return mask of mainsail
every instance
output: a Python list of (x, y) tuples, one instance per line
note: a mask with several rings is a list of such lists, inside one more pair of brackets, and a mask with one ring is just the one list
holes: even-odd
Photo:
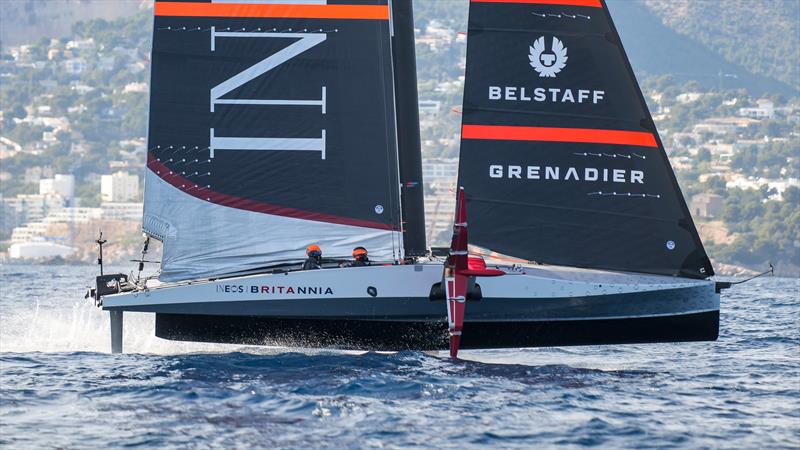
[(469, 204), (471, 243), (502, 254), (544, 263), (701, 278), (714, 274), (606, 5), (602, 0), (471, 0), (459, 175), (459, 185), (465, 188)]
[(306, 244), (318, 243), (327, 257), (347, 257), (355, 246), (366, 246), (374, 260), (397, 260), (403, 254), (389, 7), (386, 0), (257, 0), (157, 1), (155, 7), (144, 231), (164, 242), (161, 279), (169, 281), (227, 275), (273, 264), (303, 260)]

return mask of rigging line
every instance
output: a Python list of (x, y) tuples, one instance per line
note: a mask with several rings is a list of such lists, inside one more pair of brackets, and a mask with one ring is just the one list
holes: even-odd
[[(391, 1), (387, 3), (389, 11), (389, 25), (390, 29), (388, 54), (389, 78), (391, 82), (391, 98), (393, 134), (394, 150), (393, 155), (390, 149), (391, 145), (387, 146), (387, 153), (386, 169), (390, 187), (389, 194), (389, 214), (393, 216), (390, 222), (396, 221), (398, 226), (396, 231), (392, 222), (391, 235), (393, 258), (397, 261), (402, 260), (401, 256), (405, 257), (404, 251), (405, 229), (402, 207), (402, 190), (401, 186), (399, 134), (397, 115), (397, 89), (395, 75), (394, 42), (394, 24)], [(385, 72), (385, 61), (387, 56), (381, 47), (379, 55), (385, 75), (381, 79), (382, 91), (385, 95), (387, 88), (387, 76)], [(388, 124), (387, 108), (383, 108), (384, 119)], [(393, 171), (396, 177), (396, 186), (391, 182)], [(396, 162), (395, 171), (392, 170), (392, 158)], [(395, 186), (397, 190), (397, 196), (393, 195)]]
[(767, 274), (774, 276), (774, 267), (772, 263), (769, 263), (769, 268), (768, 270), (753, 276), (744, 280), (742, 280), (734, 282), (723, 282), (721, 283), (726, 283), (729, 285), (736, 285), (745, 283), (757, 278), (761, 277)]

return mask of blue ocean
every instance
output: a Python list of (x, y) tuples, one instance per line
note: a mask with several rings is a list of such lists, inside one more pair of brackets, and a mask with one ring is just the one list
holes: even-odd
[(82, 297), (97, 268), (88, 266), (2, 266), (0, 272), (0, 445), (4, 448), (342, 448), (787, 448), (800, 448), (800, 279), (762, 278), (726, 291), (722, 299), (721, 334), (718, 342), (648, 345), (462, 351), (462, 361), (452, 362), (442, 354), (417, 352), (373, 353), (199, 344), (164, 341), (153, 336), (153, 316), (126, 314), (124, 355), (109, 355), (108, 317)]

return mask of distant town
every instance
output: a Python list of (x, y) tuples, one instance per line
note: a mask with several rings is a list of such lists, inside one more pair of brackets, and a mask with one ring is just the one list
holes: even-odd
[[(2, 224), (0, 231), (4, 259), (95, 261), (95, 238), (101, 229), (114, 245), (109, 246), (110, 258), (125, 259), (135, 254), (141, 241), (143, 172), (147, 150), (146, 131), (149, 61), (149, 13), (145, 11), (128, 20), (79, 22), (73, 38), (43, 39), (36, 43), (2, 48), (0, 67), (2, 109), (0, 113), (0, 168)], [(643, 90), (688, 203), (711, 255), (718, 263), (730, 264), (730, 273), (742, 272), (739, 267), (759, 268), (768, 261), (782, 261), (796, 265), (800, 249), (797, 203), (800, 198), (800, 163), (799, 158), (800, 100), (773, 96), (751, 97), (745, 90), (702, 90), (690, 83), (681, 85), (664, 76), (642, 79)], [(452, 21), (420, 20), (416, 32), (428, 245), (443, 245), (449, 236), (454, 206), (466, 36)]]

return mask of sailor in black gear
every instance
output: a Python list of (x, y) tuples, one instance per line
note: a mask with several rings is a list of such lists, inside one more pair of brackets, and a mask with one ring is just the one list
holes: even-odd
[(308, 257), (302, 266), (302, 270), (310, 270), (321, 269), (321, 263), (322, 253), (320, 248), (317, 244), (313, 244), (308, 246), (306, 252)]

